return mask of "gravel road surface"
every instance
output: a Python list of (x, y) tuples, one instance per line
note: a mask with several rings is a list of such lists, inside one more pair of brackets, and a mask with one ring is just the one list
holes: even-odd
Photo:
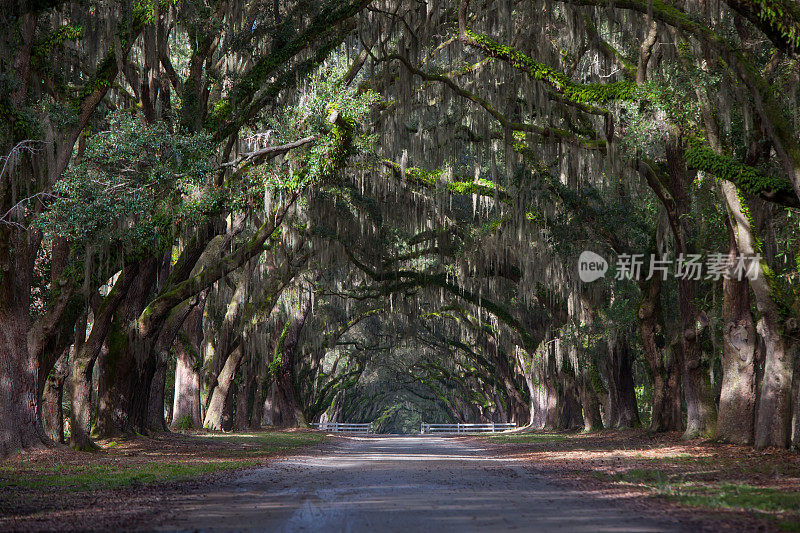
[(581, 494), (581, 490), (555, 485), (519, 461), (494, 457), (478, 443), (443, 437), (376, 437), (342, 439), (319, 454), (288, 458), (185, 495), (172, 505), (159, 529), (190, 531), (335, 531), (360, 532), (393, 531), (408, 533), (417, 531), (446, 532), (490, 531), (585, 532), (646, 532), (683, 531), (687, 526), (620, 507), (616, 501)]

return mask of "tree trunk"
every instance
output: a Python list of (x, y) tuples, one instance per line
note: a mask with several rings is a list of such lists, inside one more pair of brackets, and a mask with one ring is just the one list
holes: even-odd
[(28, 333), (29, 352), (38, 359), (38, 395), (40, 399), (44, 392), (46, 383), (56, 363), (73, 342), (75, 325), (84, 309), (86, 304), (81, 296), (75, 294), (76, 286), (61, 279), (68, 262), (70, 248), (65, 239), (55, 238), (52, 247), (51, 285), (55, 296), (49, 301), (47, 310), (32, 326)]
[(139, 337), (131, 328), (154, 292), (160, 260), (152, 257), (140, 262), (139, 272), (132, 284), (124, 301), (115, 314), (107, 337), (108, 353), (100, 370), (99, 403), (97, 426), (98, 436), (109, 437), (133, 433), (143, 434), (147, 431), (151, 383), (156, 370), (156, 362), (151, 350), (152, 346)]
[(238, 431), (242, 431), (248, 429), (250, 424), (250, 418), (251, 404), (253, 397), (253, 391), (254, 383), (252, 367), (252, 363), (248, 362), (242, 370), (240, 382), (236, 392), (236, 408), (234, 428)]
[(791, 434), (791, 448), (796, 451), (800, 449), (800, 354), (795, 354), (794, 360), (795, 364), (792, 391), (793, 404), (792, 407)]
[(273, 408), (275, 418), (274, 425), (281, 427), (297, 427), (306, 425), (303, 411), (296, 393), (293, 378), (293, 373), (287, 369), (281, 369), (276, 378), (275, 402)]
[[(165, 396), (165, 384), (167, 367), (172, 356), (172, 349), (186, 319), (200, 303), (202, 297), (186, 300), (174, 308), (167, 318), (150, 350), (148, 358), (154, 360), (155, 368), (150, 387), (147, 410), (148, 410), (147, 430), (159, 432), (167, 430), (165, 419), (165, 412), (167, 404)], [(144, 344), (149, 347), (149, 342)]]
[(680, 359), (675, 350), (668, 349), (666, 345), (661, 303), (662, 279), (657, 275), (640, 283), (642, 298), (638, 312), (643, 351), (649, 367), (653, 383), (653, 403), (650, 430), (655, 432), (668, 431), (678, 431), (683, 429), (680, 389)]
[(165, 419), (165, 403), (166, 405), (165, 393), (167, 362), (166, 358), (160, 357), (156, 357), (156, 364), (152, 380), (150, 384), (148, 403), (148, 415), (147, 429), (150, 431), (167, 431)]
[(49, 438), (56, 442), (64, 443), (64, 427), (63, 394), (65, 381), (69, 374), (69, 351), (67, 349), (57, 361), (53, 370), (47, 378), (42, 397), (42, 420), (45, 432)]
[(276, 386), (275, 405), (275, 411), (278, 416), (275, 421), (275, 425), (286, 427), (306, 426), (306, 422), (303, 410), (297, 392), (294, 381), (296, 360), (300, 336), (311, 308), (311, 298), (309, 297), (303, 308), (295, 313), (291, 318), (291, 324), (280, 352), (281, 363), (275, 379)]
[(0, 458), (18, 449), (41, 445), (48, 441), (39, 423), (39, 412), (37, 387), (38, 381), (37, 359), (28, 350), (28, 330), (30, 326), (30, 298), (32, 259), (27, 236), (23, 230), (7, 225), (0, 228)]
[(542, 429), (548, 430), (559, 429), (558, 406), (558, 392), (553, 378), (544, 378), (545, 389), (543, 411), (543, 422)]
[(251, 429), (260, 429), (261, 427), (262, 421), (264, 393), (264, 385), (262, 376), (256, 376), (256, 384), (253, 396), (252, 406), (250, 414), (249, 427)]
[(785, 448), (789, 446), (791, 435), (791, 390), (793, 363), (778, 324), (777, 316), (765, 312), (757, 324), (757, 329), (764, 341), (766, 349), (766, 357), (757, 415), (755, 438), (755, 448), (762, 449), (771, 446)]
[(579, 390), (583, 414), (584, 427), (584, 431), (588, 432), (602, 430), (603, 428), (598, 398), (591, 384), (585, 379), (581, 379)]
[(71, 395), (70, 430), (70, 446), (75, 449), (84, 451), (93, 450), (96, 446), (91, 439), (91, 415), (92, 411), (91, 400), (91, 375), (96, 357), (88, 357), (80, 355), (73, 361), (71, 373), (72, 374)]
[(618, 338), (609, 344), (607, 357), (608, 363), (609, 398), (610, 408), (607, 418), (607, 427), (625, 428), (638, 427), (640, 423), (636, 398), (631, 355), (628, 343), (622, 339)]
[(181, 340), (175, 342), (176, 358), (175, 391), (173, 403), (173, 414), (171, 427), (185, 429), (202, 427), (200, 393), (200, 375), (196, 368), (197, 362), (197, 353), (192, 351), (192, 347)]
[(201, 428), (203, 423), (201, 412), (200, 383), (200, 376), (198, 368), (200, 361), (200, 352), (203, 338), (202, 323), (205, 304), (205, 293), (200, 304), (194, 307), (184, 322), (182, 331), (174, 343), (176, 357), (175, 390), (173, 401), (172, 427), (185, 429), (192, 428)]
[(574, 377), (569, 376), (562, 379), (559, 392), (557, 409), (558, 413), (558, 422), (557, 429), (575, 429), (586, 426), (582, 414), (582, 407), (577, 386), (576, 386)]
[[(716, 423), (716, 408), (708, 370), (709, 361), (704, 358), (701, 348), (701, 341), (706, 332), (708, 321), (706, 314), (698, 311), (695, 305), (696, 288), (697, 282), (686, 277), (678, 279), (678, 297), (681, 322), (681, 346), (684, 395), (687, 408), (687, 423), (683, 438), (688, 439), (700, 436), (710, 437), (714, 434)], [(691, 216), (689, 188), (693, 179), (687, 171), (685, 162), (683, 140), (679, 132), (672, 131), (665, 146), (666, 156), (669, 170), (670, 190), (673, 201), (665, 206), (675, 241), (677, 253), (687, 257), (694, 252), (691, 242), (692, 234), (690, 224)]]
[(708, 319), (703, 312), (696, 316), (693, 300), (695, 292), (688, 286), (692, 284), (684, 280), (678, 280), (682, 324), (681, 349), (683, 364), (683, 375), (684, 393), (687, 409), (687, 426), (683, 436), (684, 440), (702, 436), (709, 437), (714, 434), (716, 419), (716, 413), (708, 369), (708, 362), (703, 359), (700, 345), (701, 340), (706, 331), (708, 324)]
[(111, 327), (111, 322), (120, 304), (127, 295), (139, 271), (138, 265), (131, 265), (123, 269), (112, 289), (95, 312), (90, 333), (86, 339), (86, 315), (83, 315), (76, 325), (74, 355), (71, 367), (71, 383), (70, 446), (79, 450), (88, 450), (96, 448), (90, 437), (92, 408), (91, 403), (92, 375), (97, 358), (100, 353)]
[[(756, 330), (750, 310), (750, 297), (747, 280), (723, 279), (723, 329), (722, 384), (719, 403), (717, 429), (717, 436), (729, 442), (740, 444), (752, 444), (754, 439), (755, 390), (756, 386), (754, 361), (756, 345)], [(728, 222), (730, 244), (729, 257), (734, 265), (738, 250), (732, 227)]]
[(760, 251), (751, 226), (748, 209), (735, 186), (729, 182), (722, 182), (722, 188), (728, 207), (737, 241), (737, 248), (742, 255), (753, 259), (745, 259), (747, 268), (757, 270), (758, 276), (748, 278), (761, 316), (756, 325), (756, 329), (764, 342), (765, 356), (763, 377), (759, 393), (755, 429), (755, 445), (759, 450), (770, 446), (789, 447), (791, 435), (791, 392), (793, 364), (786, 338), (782, 330), (783, 325), (773, 289), (770, 285), (771, 272), (767, 269), (764, 260), (756, 261), (755, 257)]
[(274, 412), (276, 389), (275, 383), (271, 382), (264, 400), (262, 413), (261, 416), (261, 425), (265, 425), (270, 426), (274, 425)]
[(224, 426), (223, 417), (226, 405), (231, 403), (227, 401), (237, 371), (243, 356), (243, 349), (240, 343), (230, 354), (226, 360), (222, 370), (217, 378), (217, 383), (213, 390), (212, 396), (205, 414), (203, 425), (206, 429), (213, 430), (222, 430)]

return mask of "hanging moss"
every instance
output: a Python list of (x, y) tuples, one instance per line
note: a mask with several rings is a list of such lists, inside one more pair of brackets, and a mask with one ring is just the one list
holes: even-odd
[(76, 97), (72, 99), (72, 105), (75, 111), (79, 111), (84, 100), (95, 92), (109, 90), (117, 73), (118, 60), (117, 56), (121, 51), (125, 54), (144, 27), (155, 22), (155, 4), (145, 0), (139, 0), (134, 5), (130, 17), (125, 17), (118, 27), (117, 32), (122, 50), (116, 50), (114, 45), (110, 46), (106, 54), (98, 65), (94, 76), (81, 87)]

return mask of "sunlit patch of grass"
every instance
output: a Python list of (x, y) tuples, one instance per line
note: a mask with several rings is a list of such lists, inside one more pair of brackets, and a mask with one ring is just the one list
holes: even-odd
[(632, 469), (622, 473), (618, 473), (613, 476), (614, 479), (633, 483), (653, 484), (659, 486), (667, 482), (668, 476), (660, 470), (646, 469)]
[(314, 433), (273, 431), (240, 434), (220, 433), (188, 435), (175, 441), (164, 441), (164, 448), (159, 448), (158, 441), (131, 440), (123, 445), (116, 442), (102, 442), (102, 453), (82, 455), (76, 462), (75, 456), (64, 462), (45, 460), (0, 462), (0, 489), (67, 492), (78, 491), (105, 490), (182, 480), (222, 471), (253, 467), (264, 462), (266, 458), (294, 449), (321, 443), (327, 440), (327, 436)]
[[(605, 481), (630, 483), (646, 486), (656, 494), (689, 506), (716, 510), (721, 509), (741, 510), (753, 514), (758, 514), (774, 519), (783, 514), (800, 512), (800, 491), (792, 491), (781, 488), (753, 486), (745, 483), (725, 482), (716, 483), (712, 482), (699, 483), (683, 481), (684, 474), (672, 474), (658, 469), (632, 469), (611, 475), (598, 472), (596, 477)], [(800, 521), (780, 520), (775, 523), (782, 530), (800, 532)]]
[(326, 436), (322, 434), (312, 433), (287, 433), (271, 432), (269, 433), (210, 433), (206, 435), (199, 435), (195, 438), (201, 439), (218, 440), (243, 445), (249, 445), (258, 446), (269, 450), (276, 451), (317, 444), (326, 441)]
[(154, 463), (143, 465), (100, 465), (70, 466), (61, 465), (57, 467), (25, 472), (0, 475), (0, 488), (50, 489), (72, 491), (106, 490), (155, 483), (188, 479), (195, 476), (227, 470), (256, 466), (258, 461), (235, 461), (200, 462), (192, 463)]
[(556, 442), (567, 440), (567, 436), (563, 434), (549, 433), (527, 433), (525, 434), (506, 434), (484, 435), (488, 438), (495, 442), (506, 443), (533, 444), (537, 443)]
[(751, 511), (759, 511), (771, 513), (800, 512), (800, 492), (786, 490), (777, 488), (752, 486), (747, 484), (729, 483), (721, 483), (710, 485), (703, 485), (689, 484), (666, 486), (660, 490), (666, 495), (688, 505), (712, 508), (738, 508)]

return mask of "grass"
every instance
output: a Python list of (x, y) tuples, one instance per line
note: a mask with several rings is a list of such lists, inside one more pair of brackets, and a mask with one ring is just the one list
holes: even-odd
[(630, 497), (632, 488), (676, 502), (693, 511), (714, 511), (735, 520), (759, 520), (770, 523), (772, 528), (800, 532), (800, 456), (787, 450), (755, 451), (748, 447), (703, 440), (681, 441), (678, 434), (654, 434), (641, 430), (605, 431), (594, 433), (540, 433), (485, 436), (486, 441), (508, 444), (502, 448), (510, 455), (525, 459), (559, 473), (559, 478), (591, 483), (596, 489), (609, 493), (609, 497)]
[(524, 434), (519, 433), (515, 434), (503, 434), (487, 435), (484, 437), (494, 442), (501, 443), (530, 444), (540, 443), (557, 442), (566, 440), (567, 436), (563, 434), (551, 433), (526, 433)]
[(257, 465), (259, 461), (220, 461), (215, 462), (181, 463), (155, 463), (147, 465), (89, 465), (77, 467), (71, 465), (67, 468), (57, 466), (38, 472), (0, 474), (0, 488), (10, 488), (47, 489), (74, 491), (108, 490), (154, 483), (185, 480), (200, 475)]
[(772, 513), (796, 512), (800, 511), (800, 492), (788, 492), (777, 488), (752, 486), (747, 484), (727, 483), (721, 483), (714, 485), (699, 485), (689, 484), (667, 485), (659, 489), (662, 494), (688, 505), (702, 507), (739, 509)]
[(254, 432), (250, 433), (211, 433), (203, 435), (198, 435), (194, 438), (207, 440), (261, 446), (263, 451), (273, 452), (311, 445), (318, 444), (324, 441), (326, 437), (322, 434), (314, 433), (303, 433), (299, 432), (295, 433), (275, 432)]
[(679, 480), (684, 474), (671, 474), (663, 470), (651, 469), (632, 469), (625, 472), (605, 477), (606, 480), (644, 485), (661, 495), (687, 505), (716, 509), (724, 508), (775, 513), (800, 512), (800, 492), (771, 487), (755, 486), (745, 483), (723, 482), (709, 482), (701, 483)]
[(183, 480), (223, 471), (252, 467), (262, 464), (265, 459), (295, 449), (320, 443), (326, 440), (326, 436), (318, 433), (273, 431), (231, 434), (215, 433), (183, 435), (171, 434), (156, 438), (140, 438), (120, 442), (110, 441), (101, 443), (101, 451), (93, 453), (55, 451), (38, 457), (0, 462), (0, 492), (24, 490), (38, 492), (52, 491), (61, 493), (116, 489)]

